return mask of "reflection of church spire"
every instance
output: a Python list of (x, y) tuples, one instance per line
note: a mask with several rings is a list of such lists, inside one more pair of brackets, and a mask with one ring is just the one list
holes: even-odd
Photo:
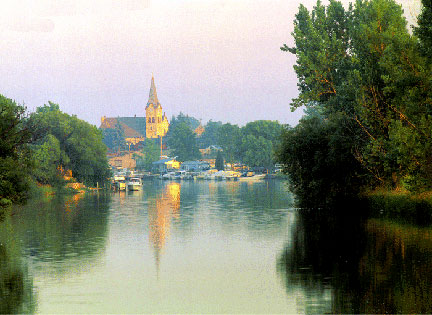
[(178, 218), (180, 205), (180, 183), (170, 183), (165, 188), (161, 196), (155, 200), (153, 200), (149, 206), (149, 238), (154, 251), (157, 275), (158, 280), (159, 279), (160, 265), (160, 258), (168, 236), (170, 231), (170, 226), (172, 218)]
[(153, 248), (155, 249), (155, 258), (156, 270), (157, 278), (159, 281), (160, 267), (160, 248), (157, 247)]
[(155, 106), (161, 105), (160, 104), (158, 100), (156, 88), (155, 86), (153, 74), (152, 75), (151, 84), (147, 106), (149, 106), (149, 104), (153, 104)]

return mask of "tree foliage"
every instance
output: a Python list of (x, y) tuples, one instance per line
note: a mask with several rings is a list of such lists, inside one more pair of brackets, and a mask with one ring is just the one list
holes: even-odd
[(279, 145), (282, 130), (282, 126), (276, 121), (259, 120), (257, 121), (247, 123), (241, 130), (242, 136), (240, 150), (240, 158), (242, 162), (251, 167), (264, 167), (267, 169), (272, 169), (275, 162), (275, 150)]
[(241, 140), (241, 129), (237, 125), (233, 125), (229, 123), (225, 123), (218, 129), (217, 140), (218, 138), (218, 143), (223, 149), (225, 158), (227, 162), (231, 163), (237, 160), (239, 155), (239, 151)]
[(26, 111), (25, 107), (17, 104), (12, 100), (0, 95), (0, 208), (9, 205), (14, 202), (21, 202), (25, 200), (27, 195), (29, 180), (28, 176), (32, 165), (29, 152), (27, 145), (31, 138), (30, 130), (25, 125), (25, 115)]
[(152, 167), (152, 162), (159, 160), (160, 154), (160, 148), (158, 144), (157, 143), (158, 139), (146, 139), (143, 144), (142, 147), (141, 154), (143, 155), (137, 155), (135, 156), (136, 162), (136, 166), (138, 169), (142, 169), (150, 171)]
[(49, 182), (54, 179), (53, 175), (56, 168), (70, 169), (77, 180), (91, 186), (95, 186), (97, 182), (101, 183), (106, 181), (110, 174), (106, 156), (106, 147), (102, 141), (102, 134), (96, 127), (74, 116), (61, 112), (58, 105), (50, 102), (49, 104), (38, 108), (35, 113), (31, 114), (28, 124), (38, 127), (39, 137), (33, 141), (32, 147), (36, 160), (40, 162), (35, 171), (35, 178), (43, 182)]
[(103, 141), (106, 146), (113, 152), (118, 152), (123, 149), (125, 149), (127, 145), (126, 144), (125, 138), (124, 131), (121, 125), (117, 122), (115, 128), (109, 128), (101, 129), (103, 137)]
[[(296, 54), (297, 62), (294, 68), (298, 77), (299, 96), (291, 104), (293, 109), (303, 106), (319, 109), (326, 126), (332, 126), (332, 133), (349, 136), (352, 140), (342, 147), (346, 152), (339, 152), (344, 156), (353, 156), (361, 168), (362, 172), (356, 171), (356, 176), (366, 179), (370, 186), (384, 185), (414, 189), (432, 188), (431, 151), (430, 139), (432, 110), (430, 68), (420, 54), (417, 39), (408, 32), (407, 25), (401, 7), (392, 0), (359, 0), (345, 9), (339, 1), (331, 0), (327, 8), (319, 0), (311, 12), (301, 4), (294, 23), (294, 33), (295, 47), (284, 46), (280, 49)], [(328, 141), (327, 132), (319, 133), (307, 132), (309, 137), (320, 137), (332, 149), (340, 144), (337, 140)], [(295, 157), (282, 156), (290, 163), (308, 165), (310, 161), (302, 157), (299, 151)], [(306, 185), (311, 181), (317, 183), (320, 176), (328, 175), (312, 172), (297, 186)], [(290, 137), (296, 138), (296, 133), (292, 131), (285, 134), (283, 150), (290, 151), (287, 145), (292, 145)], [(288, 166), (287, 170), (293, 179), (296, 173), (294, 167)], [(307, 131), (312, 128), (323, 129), (322, 124), (308, 125)], [(310, 124), (309, 119), (303, 119), (299, 125)], [(322, 151), (319, 146), (310, 150)], [(323, 142), (319, 141), (310, 143), (314, 145)], [(346, 177), (354, 175), (349, 171)]]
[(185, 122), (175, 123), (174, 126), (170, 126), (170, 131), (167, 138), (168, 147), (172, 150), (172, 154), (180, 161), (192, 160), (200, 158), (201, 154), (198, 147), (197, 142), (196, 136), (189, 125)]
[(204, 128), (205, 128), (204, 131), (198, 140), (199, 144), (199, 147), (203, 149), (208, 147), (212, 145), (219, 145), (218, 140), (218, 131), (221, 126), (222, 126), (222, 122), (219, 121), (215, 122), (211, 120), (209, 121), (208, 121)]
[(427, 57), (432, 62), (432, 0), (422, 0), (422, 10), (417, 22), (418, 26), (414, 30), (415, 35), (419, 38), (419, 48), (422, 54)]
[(225, 166), (224, 168), (224, 159), (221, 151), (218, 151), (217, 154), (215, 162), (215, 168), (220, 171), (220, 170), (224, 170)]

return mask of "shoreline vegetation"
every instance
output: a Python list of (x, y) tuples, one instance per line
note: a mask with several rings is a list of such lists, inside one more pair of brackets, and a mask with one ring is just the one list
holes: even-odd
[[(432, 101), (432, 6), (430, 1), (422, 1), (422, 10), (417, 20), (417, 26), (408, 26), (402, 7), (393, 0), (358, 0), (344, 7), (340, 1), (331, 1), (327, 6), (318, 0), (311, 10), (301, 4), (294, 20), (294, 44), (291, 48), (285, 44), (280, 49), (296, 56), (294, 68), (298, 78), (299, 96), (291, 102), (291, 109), (305, 108), (305, 114), (296, 127), (284, 129), (282, 144), (278, 152), (279, 161), (285, 165), (284, 172), (289, 175), (291, 189), (297, 197), (300, 206), (311, 207), (329, 207), (334, 199), (367, 198), (371, 204), (388, 209), (401, 203), (400, 212), (406, 212), (407, 217), (417, 212), (421, 214), (432, 205)], [(407, 206), (410, 201), (415, 206)]]
[(84, 121), (60, 111), (59, 105), (52, 103), (37, 108), (34, 113), (27, 113), (26, 108), (5, 97), (0, 95), (0, 160), (0, 211), (4, 212), (14, 204), (24, 204), (30, 197), (41, 196), (51, 196), (55, 194), (72, 194), (92, 190), (88, 188), (107, 182), (111, 174), (106, 155), (107, 148), (102, 141), (102, 133), (95, 127)]

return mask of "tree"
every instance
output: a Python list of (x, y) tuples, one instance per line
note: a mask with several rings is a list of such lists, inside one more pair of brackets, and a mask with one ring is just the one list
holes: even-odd
[(218, 151), (216, 158), (215, 165), (216, 169), (220, 171), (220, 170), (224, 170), (225, 166), (224, 168), (224, 159), (221, 151)]
[(26, 111), (25, 107), (17, 104), (12, 100), (0, 95), (0, 208), (16, 202), (23, 202), (27, 197), (29, 179), (28, 175), (32, 165), (27, 144), (31, 138), (30, 132), (24, 124)]
[(199, 120), (193, 117), (186, 115), (181, 112), (177, 116), (173, 116), (170, 122), (170, 127), (175, 127), (176, 124), (184, 123), (189, 126), (190, 130), (194, 130), (199, 126), (200, 122)]
[(181, 122), (174, 125), (174, 127), (170, 128), (170, 133), (167, 137), (167, 142), (169, 147), (172, 151), (179, 161), (193, 160), (201, 157), (201, 154), (199, 150), (197, 145), (196, 136), (188, 125), (184, 122)]
[(419, 46), (421, 53), (425, 56), (432, 62), (432, 0), (422, 0), (422, 10), (418, 18), (417, 22), (418, 26), (414, 28), (414, 33), (419, 39)]
[[(431, 111), (430, 84), (430, 73), (424, 62), (417, 52), (415, 38), (409, 34), (401, 6), (390, 0), (356, 1), (355, 5), (345, 10), (341, 3), (333, 0), (326, 8), (319, 0), (311, 12), (301, 5), (295, 21), (294, 31), (295, 47), (284, 46), (280, 49), (296, 54), (297, 63), (294, 67), (299, 80), (299, 97), (291, 104), (293, 109), (303, 106), (320, 108), (320, 114), (328, 121), (335, 119), (344, 125), (339, 127), (352, 139), (350, 146), (344, 146), (348, 154), (352, 154), (361, 166), (364, 172), (375, 185), (386, 185), (398, 187), (415, 178), (430, 178), (429, 183), (423, 182), (423, 187), (432, 187), (432, 172), (429, 168), (430, 144), (429, 136)], [(415, 144), (406, 141), (415, 139)], [(332, 145), (338, 145), (334, 142), (328, 143)], [(403, 159), (399, 154), (405, 154)]]
[(47, 184), (57, 185), (62, 183), (62, 179), (58, 171), (58, 167), (63, 159), (59, 140), (54, 136), (49, 134), (44, 138), (44, 142), (40, 145), (37, 145), (33, 152), (33, 158), (35, 162), (36, 167), (33, 173), (33, 175), (38, 183)]
[(274, 158), (275, 148), (279, 146), (280, 138), (281, 138), (282, 126), (277, 121), (257, 120), (259, 121), (250, 122), (241, 128), (242, 137), (240, 155), (242, 161), (246, 164), (253, 167), (264, 167), (267, 169), (272, 169), (274, 164)]
[(218, 130), (218, 135), (217, 137), (219, 145), (223, 148), (224, 154), (227, 162), (232, 163), (240, 159), (241, 132), (241, 129), (236, 125), (231, 125), (230, 123), (226, 123), (221, 126)]
[(247, 165), (251, 167), (263, 167), (267, 169), (272, 169), (274, 163), (273, 146), (271, 141), (266, 139), (262, 136), (256, 137), (252, 135), (248, 135), (242, 138), (243, 158), (243, 162)]
[(115, 128), (109, 128), (101, 129), (103, 137), (103, 141), (106, 146), (113, 152), (117, 152), (125, 148), (126, 146), (124, 131), (121, 125), (117, 122)]
[[(54, 167), (72, 170), (73, 176), (79, 181), (84, 182), (86, 185), (95, 186), (97, 182), (102, 183), (106, 181), (110, 175), (110, 171), (106, 155), (106, 147), (102, 140), (102, 133), (94, 126), (74, 116), (61, 112), (58, 105), (50, 102), (42, 107), (37, 108), (36, 112), (31, 115), (28, 123), (32, 126), (38, 126), (40, 133), (40, 137), (34, 140), (32, 144), (32, 149), (36, 156), (44, 159), (49, 157), (49, 160), (57, 163)], [(40, 169), (36, 168), (35, 177), (46, 181), (47, 177), (43, 179), (40, 175), (47, 167), (46, 163), (41, 163)], [(49, 145), (55, 145), (57, 148), (57, 141), (60, 148), (60, 154), (55, 150), (48, 149)]]
[(199, 139), (199, 147), (203, 149), (208, 147), (211, 145), (219, 145), (218, 140), (218, 131), (222, 124), (220, 121), (214, 122), (210, 119), (205, 126), (205, 130), (204, 131)]
[(295, 128), (286, 127), (283, 133), (281, 146), (277, 150), (277, 159), (284, 164), (284, 170), (289, 176), (291, 189), (296, 195), (302, 206), (323, 206), (335, 199), (355, 195), (364, 183), (366, 177), (358, 176), (364, 173), (361, 167), (350, 150), (352, 145), (352, 139), (346, 128), (349, 122), (343, 122), (348, 118), (340, 113), (330, 120), (316, 115), (304, 116)]
[(160, 153), (160, 149), (158, 145), (154, 139), (146, 139), (143, 144), (142, 151), (141, 149), (142, 156), (138, 155), (135, 155), (136, 162), (136, 166), (138, 169), (151, 170), (152, 164), (152, 162), (159, 160)]

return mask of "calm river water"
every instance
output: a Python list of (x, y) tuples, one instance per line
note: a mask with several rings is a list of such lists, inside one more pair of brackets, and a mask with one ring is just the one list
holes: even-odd
[(432, 229), (419, 228), (379, 219), (358, 220), (348, 216), (341, 221), (332, 220), (316, 211), (293, 209), (293, 199), (283, 181), (239, 182), (187, 182), (146, 182), (142, 192), (89, 195), (33, 202), (22, 208), (15, 209), (13, 215), (4, 219), (0, 226), (0, 312), (75, 313), (307, 313), (340, 312), (345, 313), (432, 312)]

